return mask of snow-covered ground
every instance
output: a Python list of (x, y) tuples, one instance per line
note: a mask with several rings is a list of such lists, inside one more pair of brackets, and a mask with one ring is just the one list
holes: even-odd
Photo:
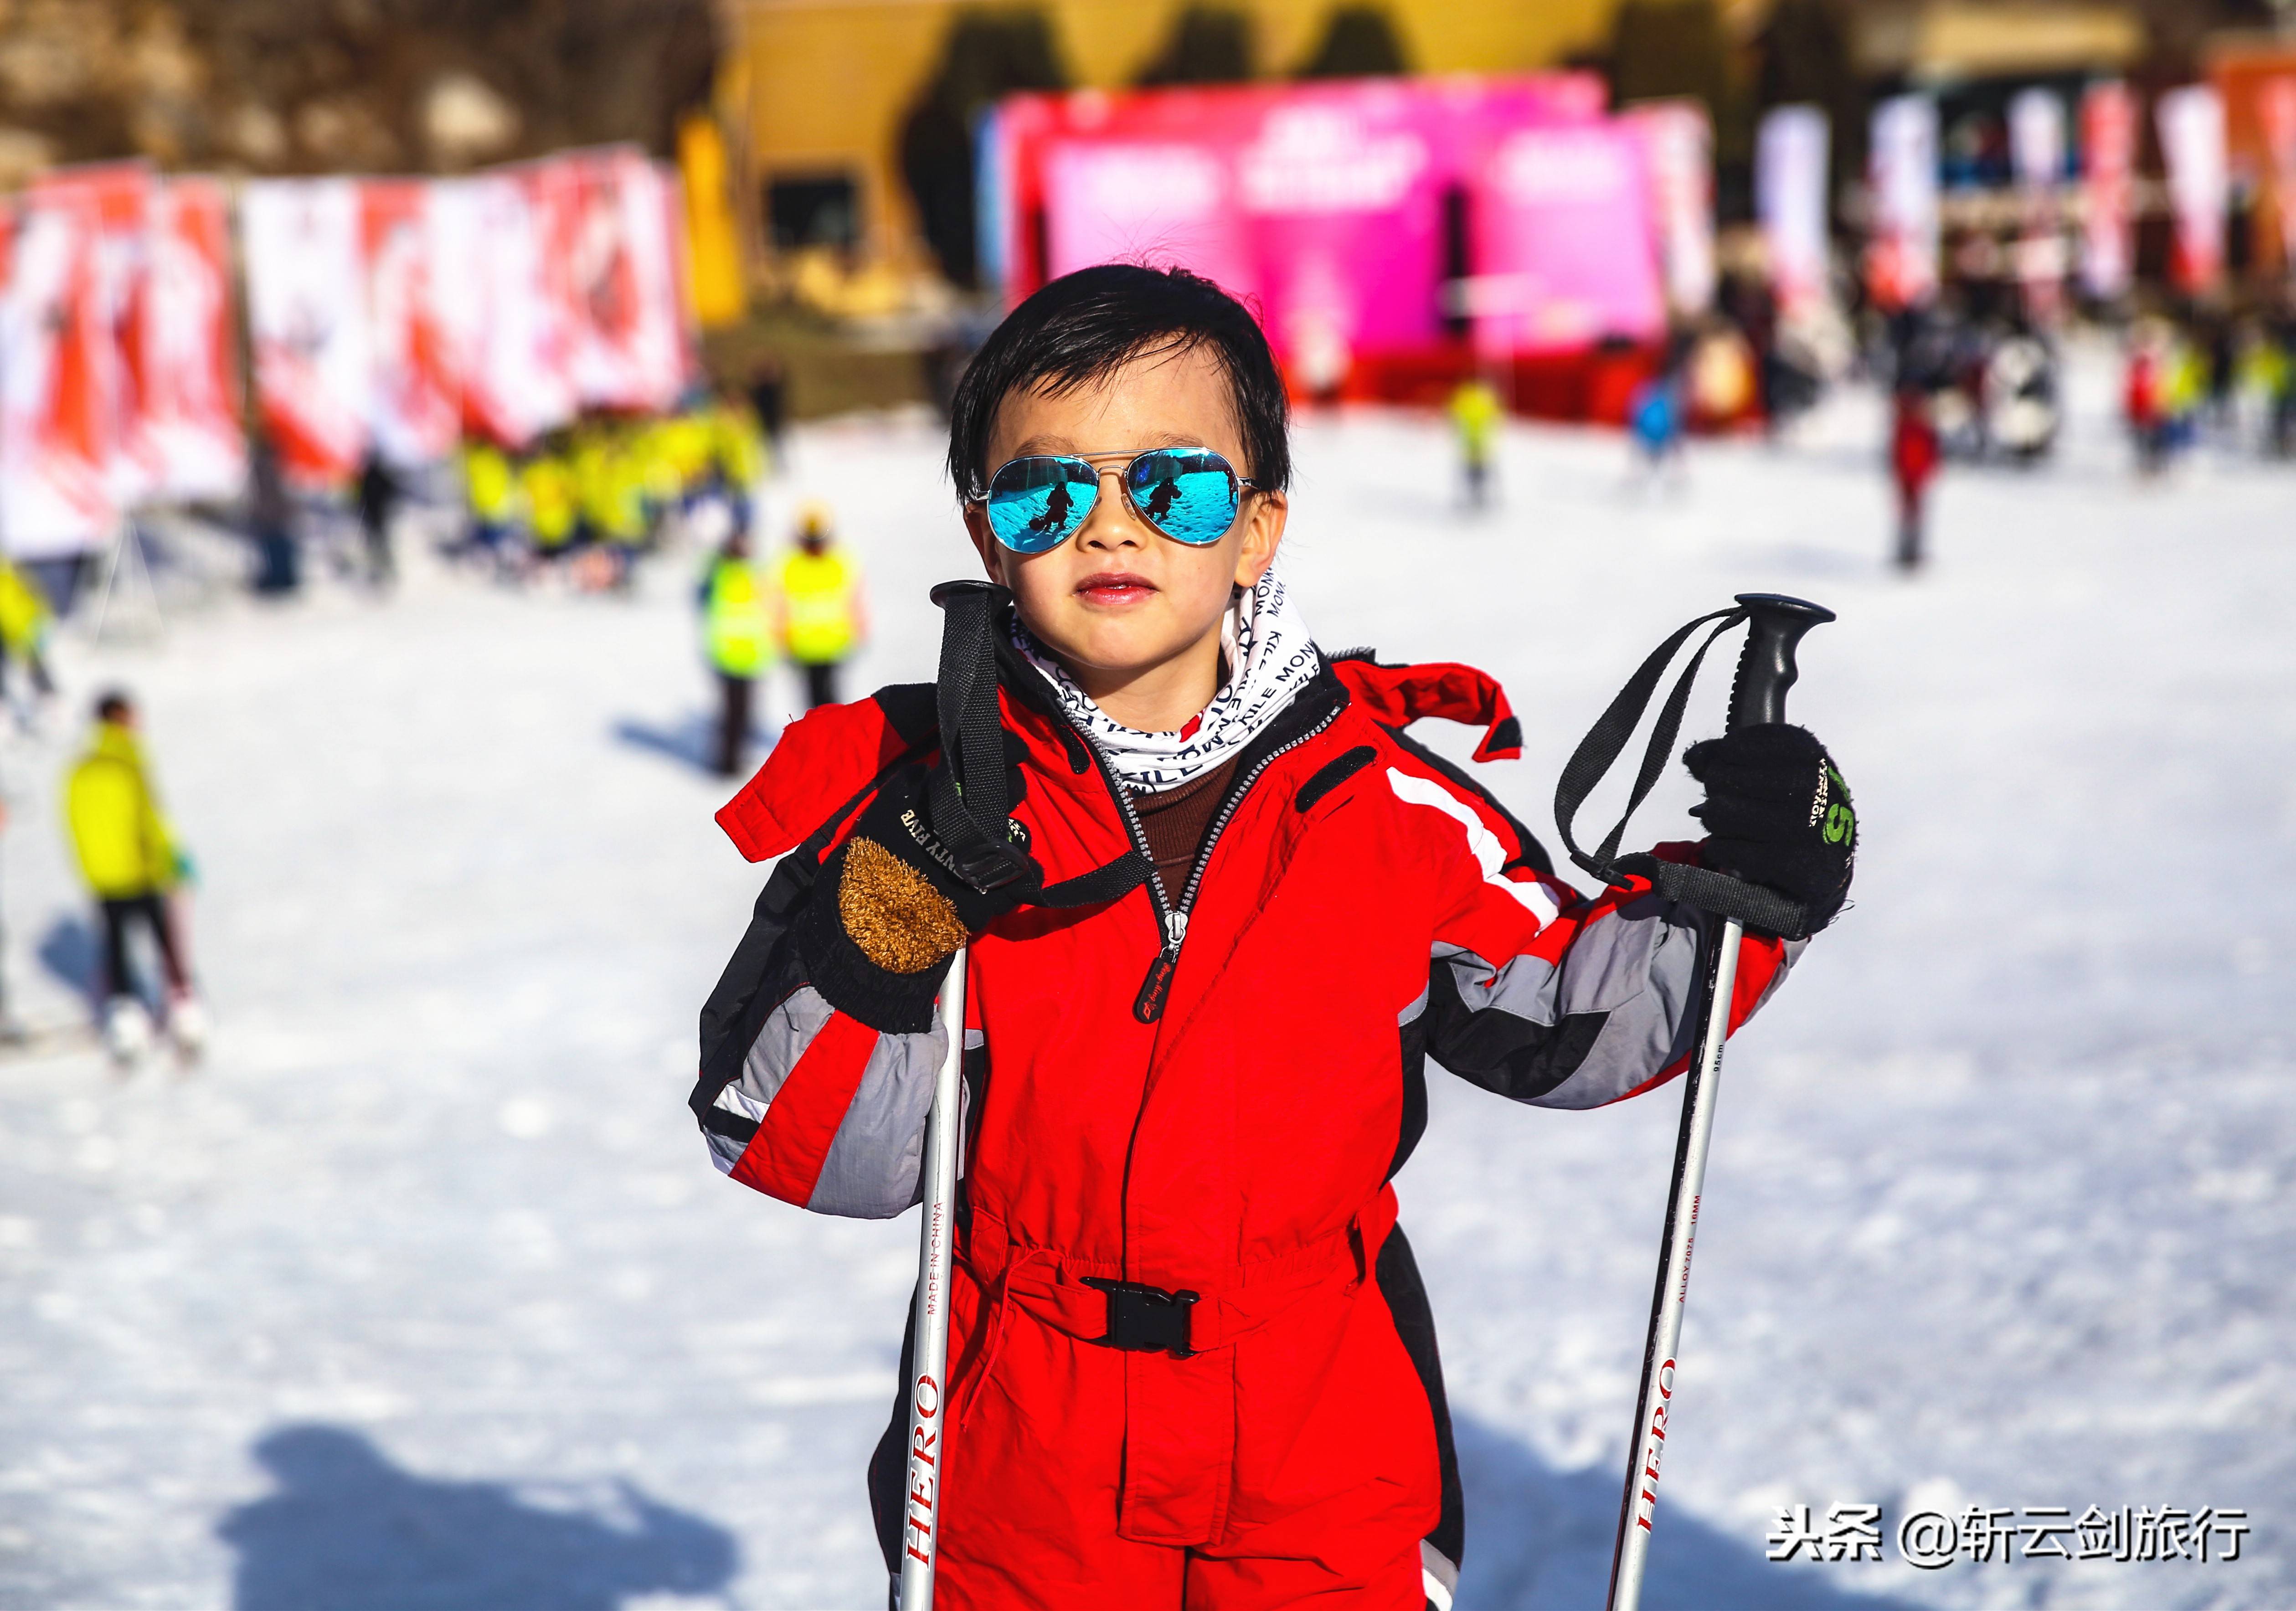
[[(0, 1064), (0, 1604), (13, 1608), (535, 1611), (709, 1604), (861, 1611), (884, 1601), (859, 1474), (888, 1408), (915, 1229), (811, 1218), (720, 1180), (685, 1113), (695, 1013), (760, 883), (709, 822), (722, 790), (690, 763), (706, 707), (684, 562), (666, 563), (633, 601), (513, 594), (422, 567), (385, 604), (331, 583), (284, 611), (229, 602), (178, 618), (157, 647), (63, 647), (69, 711), (0, 752), (8, 971), (25, 1016), (67, 1018), (91, 942), (53, 820), (58, 777), (87, 695), (114, 680), (139, 690), (168, 798), (201, 866), (194, 944), (218, 1023), (213, 1057), (193, 1078), (153, 1066), (124, 1082), (86, 1051)], [(1524, 713), (1528, 756), (1485, 774), (1542, 831), (1561, 760), (1639, 657), (1672, 626), (1750, 588), (1815, 596), (1842, 618), (1808, 640), (1793, 711), (1830, 741), (1857, 791), (1866, 836), (1855, 907), (1734, 1049), (1724, 1084), (1647, 1603), (1662, 1607), (2267, 1607), (2296, 1605), (2296, 1381), (2284, 1343), (2296, 1321), (2296, 1059), (2284, 1019), (2296, 990), (2296, 473), (2223, 457), (2139, 485), (2109, 426), (2106, 377), (2089, 374), (2076, 440), (2039, 473), (1948, 470), (1937, 497), (1933, 569), (1909, 584), (1882, 567), (1889, 519), (1873, 399), (1846, 395), (1789, 445), (1697, 444), (1680, 489), (1630, 488), (1615, 436), (1519, 428), (1505, 442), (1500, 514), (1462, 519), (1436, 424), (1380, 414), (1303, 421), (1289, 572), (1323, 641), (1488, 667)], [(1677, 1113), (1671, 1093), (1590, 1115), (1529, 1111), (1441, 1080), (1430, 1135), (1401, 1180), (1405, 1218), (1432, 1287), (1469, 1479), (1469, 1611), (1584, 1611), (1600, 1601)], [(2237, 1563), (1900, 1565), (1764, 1562), (1780, 1505), (1918, 1507), (2245, 1507), (2252, 1530)], [(799, 439), (789, 489), (830, 496), (872, 568), (881, 632), (853, 686), (929, 676), (938, 626), (924, 586), (967, 569), (928, 426), (900, 421), (823, 426)], [(1680, 833), (1686, 783), (1646, 807), (1647, 837)], [(1718, 727), (1727, 666), (1716, 667), (1693, 719)]]

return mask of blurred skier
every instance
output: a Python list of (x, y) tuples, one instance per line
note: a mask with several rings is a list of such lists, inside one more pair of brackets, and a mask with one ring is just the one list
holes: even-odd
[(1471, 508), (1480, 509), (1488, 505), (1490, 461), (1496, 433), (1504, 411), (1496, 392), (1488, 381), (1476, 376), (1462, 383), (1452, 394), (1447, 408), (1458, 440), (1466, 498)]
[(727, 777), (740, 777), (744, 766), (755, 682), (767, 664), (770, 640), (768, 619), (745, 531), (736, 527), (723, 539), (701, 588), (706, 653), (721, 686), (720, 719), (713, 760), (716, 771)]
[(2045, 341), (2029, 330), (2018, 330), (2001, 341), (1986, 360), (1983, 379), (1985, 436), (1995, 448), (2029, 464), (2046, 455), (2054, 446), (2060, 423), (2055, 358)]
[(1897, 390), (1890, 457), (1898, 495), (1898, 517), (1896, 563), (1899, 569), (1909, 572), (1919, 567), (1923, 558), (1926, 491), (1941, 456), (1939, 433), (1931, 415), (1928, 396), (1916, 386), (1902, 385)]
[(55, 689), (44, 656), (53, 620), (45, 593), (12, 562), (0, 557), (0, 697), (8, 696), (6, 668), (18, 662), (23, 666), (29, 697), (16, 707), (19, 727), (29, 730), (36, 725), (40, 703), (53, 695)]
[(527, 509), (529, 529), (536, 559), (553, 562), (567, 552), (574, 539), (578, 505), (574, 476), (564, 452), (564, 433), (558, 433), (542, 442), (529, 457), (520, 474), (521, 489)]
[(2160, 341), (2148, 331), (2140, 331), (2130, 349), (2124, 378), (2123, 411), (2137, 452), (2139, 470), (2149, 475), (2159, 471), (2166, 455), (2165, 398), (2166, 384)]
[(1680, 381), (1675, 370), (1665, 370), (1644, 378), (1636, 386), (1628, 402), (1628, 426), (1638, 467), (1653, 480), (1670, 467), (1678, 472), (1681, 468), (1682, 416)]
[(250, 533), (258, 548), (258, 564), (252, 586), (258, 593), (275, 596), (291, 593), (300, 586), (300, 557), (294, 504), (285, 486), (283, 471), (275, 448), (266, 437), (258, 435), (250, 445), (248, 487)]
[(838, 703), (837, 675), (840, 668), (867, 636), (866, 610), (860, 570), (833, 537), (832, 517), (826, 505), (815, 500), (801, 511), (795, 548), (783, 558), (776, 571), (770, 600), (773, 638), (787, 659), (804, 676), (807, 710)]
[(98, 698), (88, 746), (69, 774), (65, 793), (65, 816), (81, 871), (98, 904), (104, 938), (103, 1034), (113, 1056), (129, 1064), (151, 1044), (152, 1023), (128, 966), (127, 938), (130, 927), (140, 924), (150, 931), (160, 957), (164, 982), (166, 1030), (184, 1057), (195, 1056), (206, 1040), (206, 1016), (191, 983), (177, 927), (178, 911), (171, 897), (188, 879), (191, 868), (160, 808), (136, 733), (136, 712), (126, 694), (112, 690)]
[(520, 489), (515, 472), (503, 450), (491, 440), (473, 437), (463, 448), (463, 470), (469, 523), (468, 549), (499, 574), (505, 569), (511, 532), (517, 520)]
[(370, 448), (364, 460), (357, 488), (357, 502), (368, 563), (370, 583), (379, 588), (388, 587), (396, 579), (391, 525), (404, 492), (397, 475), (377, 450)]

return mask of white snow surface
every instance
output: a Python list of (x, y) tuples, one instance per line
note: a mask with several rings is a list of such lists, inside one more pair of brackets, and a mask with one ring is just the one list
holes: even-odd
[[(1304, 418), (1286, 572), (1324, 644), (1480, 664), (1504, 678), (1525, 722), (1526, 758), (1480, 771), (1545, 836), (1561, 761), (1642, 655), (1677, 623), (1755, 588), (1816, 596), (1841, 617), (1808, 639), (1792, 713), (1827, 739), (1856, 791), (1866, 836), (1853, 907), (1734, 1046), (1724, 1077), (1646, 1603), (1654, 1607), (2262, 1607), (2296, 1606), (2296, 1385), (2284, 1343), (2296, 1323), (2296, 1097), (2286, 1014), (2296, 999), (2296, 474), (2218, 452), (2142, 484), (2111, 427), (2109, 375), (2087, 370), (2069, 450), (2035, 473), (1948, 467), (1936, 497), (1932, 568), (1910, 583), (1889, 572), (1878, 402), (1846, 393), (1784, 444), (1697, 442), (1678, 489), (1631, 486), (1617, 436), (1522, 425), (1506, 433), (1496, 514), (1462, 517), (1439, 423), (1384, 412)], [(77, 1611), (739, 1607), (865, 1611), (885, 1602), (861, 1472), (887, 1415), (915, 1254), (915, 1218), (873, 1225), (808, 1216), (718, 1178), (685, 1111), (697, 1012), (762, 883), (709, 821), (726, 791), (690, 763), (707, 711), (686, 557), (658, 562), (635, 600), (511, 592), (421, 564), (388, 602), (328, 582), (283, 610), (229, 602), (176, 619), (158, 646), (62, 647), (68, 708), (0, 755), (12, 814), (1, 849), (12, 994), (28, 1018), (69, 1019), (89, 938), (54, 817), (58, 783), (88, 694), (111, 681), (139, 691), (166, 795), (200, 866), (193, 945), (216, 1025), (206, 1064), (117, 1078), (93, 1051), (0, 1063), (0, 1606)], [(1678, 1107), (1675, 1089), (1593, 1114), (1520, 1109), (1436, 1073), (1432, 1126), (1399, 1188), (1440, 1328), (1471, 1503), (1464, 1611), (1582, 1611), (1601, 1602)], [(1781, 1504), (1918, 1506), (2245, 1507), (2253, 1530), (2237, 1563), (1765, 1563)], [(939, 627), (926, 586), (972, 571), (926, 422), (894, 417), (800, 432), (778, 499), (828, 495), (870, 570), (880, 629), (850, 687), (931, 676)], [(1631, 842), (1692, 835), (1679, 777), (1646, 809)], [(1689, 727), (1718, 730), (1728, 655), (1717, 652)]]

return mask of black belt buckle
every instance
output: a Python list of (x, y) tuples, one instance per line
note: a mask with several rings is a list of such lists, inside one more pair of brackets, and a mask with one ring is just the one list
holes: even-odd
[(1136, 1352), (1168, 1352), (1178, 1359), (1193, 1356), (1190, 1345), (1190, 1313), (1200, 1295), (1185, 1290), (1172, 1292), (1144, 1284), (1106, 1278), (1083, 1278), (1083, 1284), (1103, 1290), (1108, 1300), (1108, 1328), (1102, 1344), (1122, 1350)]

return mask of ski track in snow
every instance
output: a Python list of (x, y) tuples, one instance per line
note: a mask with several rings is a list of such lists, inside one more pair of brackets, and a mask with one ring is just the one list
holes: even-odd
[[(1630, 486), (1617, 436), (1518, 426), (1505, 438), (1496, 514), (1456, 512), (1448, 440), (1434, 422), (1376, 413), (1303, 420), (1287, 571), (1321, 642), (1480, 664), (1505, 679), (1525, 721), (1527, 759), (1480, 772), (1544, 837), (1561, 761), (1643, 653), (1675, 624), (1753, 588), (1815, 596), (1842, 618), (1808, 638), (1792, 710), (1836, 750), (1866, 825), (1856, 905), (1732, 1050), (1724, 1081), (1646, 1604), (1655, 1607), (2227, 1608), (2296, 1605), (2289, 1367), (2296, 1131), (2288, 1031), (2296, 843), (2296, 481), (2286, 470), (2205, 454), (2157, 485), (2136, 482), (2110, 422), (2112, 374), (2092, 358), (2068, 451), (2037, 473), (1948, 468), (1935, 497), (1932, 571), (1911, 585), (1888, 573), (1879, 404), (1847, 392), (1784, 445), (1695, 443), (1679, 489)], [(418, 564), (402, 596), (380, 604), (330, 587), (282, 612), (235, 602), (177, 621), (160, 647), (63, 647), (54, 732), (0, 751), (9, 971), (25, 1015), (65, 1019), (89, 938), (54, 821), (59, 772), (94, 686), (136, 687), (168, 801), (201, 867), (193, 941), (218, 1027), (206, 1067), (118, 1079), (86, 1052), (0, 1065), (0, 1606), (79, 1610), (869, 1608), (884, 1603), (860, 1471), (886, 1418), (916, 1230), (808, 1217), (718, 1178), (685, 1112), (695, 1015), (760, 884), (709, 821), (724, 792), (689, 764), (709, 692), (695, 660), (687, 558), (658, 563), (636, 601), (508, 594)], [(1399, 1189), (1438, 1314), (1471, 1499), (1464, 1611), (1562, 1611), (1601, 1601), (1677, 1109), (1674, 1091), (1589, 1115), (1519, 1109), (1436, 1074), (1433, 1122)], [(2238, 1564), (2088, 1564), (1767, 1565), (1762, 1542), (1782, 1504), (1939, 1505), (2246, 1507), (2253, 1530)], [(939, 629), (925, 584), (970, 569), (925, 423), (896, 418), (804, 432), (773, 507), (826, 493), (871, 567), (880, 633), (850, 687), (930, 676)], [(1690, 836), (1678, 776), (1645, 809), (1636, 839)], [(1728, 670), (1718, 653), (1689, 727), (1718, 729)], [(1463, 760), (1472, 734), (1429, 735)]]

